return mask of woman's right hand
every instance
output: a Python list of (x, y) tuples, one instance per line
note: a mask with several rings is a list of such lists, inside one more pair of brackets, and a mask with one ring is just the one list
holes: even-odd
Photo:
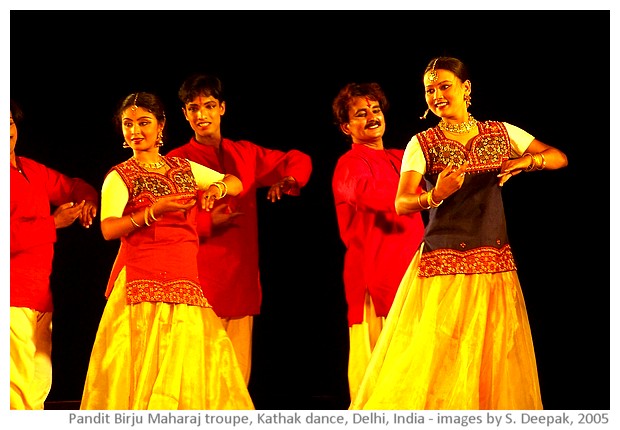
[(156, 219), (167, 212), (180, 211), (185, 211), (190, 209), (197, 203), (197, 196), (177, 195), (173, 195), (171, 196), (166, 196), (159, 199), (152, 205), (151, 212)]
[(467, 161), (460, 166), (449, 163), (443, 171), (439, 174), (433, 195), (433, 196), (436, 201), (440, 201), (445, 199), (461, 188), (464, 181), (466, 171), (469, 163)]

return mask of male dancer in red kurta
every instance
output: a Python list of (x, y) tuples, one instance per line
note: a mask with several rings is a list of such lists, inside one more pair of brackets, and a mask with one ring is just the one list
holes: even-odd
[[(55, 243), (57, 239), (57, 229), (69, 226), (78, 218), (84, 227), (89, 228), (98, 210), (98, 192), (82, 179), (69, 177), (28, 158), (15, 156), (15, 147), (18, 135), (16, 122), (22, 118), (21, 109), (11, 100), (10, 135), (10, 378), (10, 409), (44, 409), (44, 403), (51, 389), (52, 377), (51, 353), (53, 304), (50, 283)], [(57, 208), (51, 213), (51, 205)]]
[(195, 134), (188, 143), (169, 152), (170, 156), (184, 157), (223, 173), (230, 173), (240, 178), (243, 184), (243, 192), (237, 197), (223, 197), (210, 212), (199, 211), (198, 224), (200, 243), (198, 258), (199, 274), (204, 293), (216, 313), (221, 319), (234, 346), (238, 361), (248, 383), (251, 369), (253, 316), (260, 313), (262, 293), (258, 265), (258, 229), (256, 193), (258, 187), (270, 187), (267, 198), (274, 202), (280, 199), (283, 194), (297, 196), (308, 181), (312, 170), (311, 158), (298, 150), (283, 151), (266, 148), (244, 140), (234, 141), (222, 137), (220, 126), (226, 107), (221, 81), (215, 76), (198, 74), (190, 77), (182, 84), (178, 94), (183, 106), (184, 114)]
[(340, 129), (352, 142), (351, 149), (340, 157), (334, 172), (332, 183), (340, 235), (346, 247), (343, 277), (347, 304), (350, 339), (349, 367), (348, 371), (350, 395), (353, 400), (361, 382), (371, 354), (402, 278), (423, 237), (424, 225), (419, 211), (409, 216), (398, 216), (395, 211), (395, 199), (404, 149), (385, 149), (383, 143), (385, 124), (384, 111), (389, 103), (378, 83), (360, 84), (351, 83), (342, 88), (332, 105), (335, 120)]

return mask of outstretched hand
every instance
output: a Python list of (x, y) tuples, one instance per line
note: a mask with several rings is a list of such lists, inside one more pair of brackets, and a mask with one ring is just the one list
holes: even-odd
[(270, 188), (267, 193), (267, 199), (273, 202), (280, 200), (283, 194), (293, 195), (295, 196), (299, 195), (299, 186), (296, 180), (293, 176), (286, 176), (279, 181), (273, 184)]
[(521, 158), (510, 159), (503, 162), (502, 167), (500, 172), (497, 176), (500, 178), (499, 185), (501, 187), (510, 179), (514, 176), (519, 174), (529, 166), (531, 159), (526, 157), (519, 157)]
[[(85, 205), (85, 201), (80, 202), (82, 203), (77, 204), (73, 202), (66, 203), (61, 205), (57, 207), (53, 214), (55, 224), (56, 228), (64, 228), (72, 224), (77, 218), (81, 216)], [(82, 223), (84, 226), (84, 221)]]
[(71, 202), (60, 205), (53, 213), (56, 228), (63, 228), (72, 224), (76, 219), (80, 218), (80, 223), (83, 227), (88, 228), (92, 225), (93, 220), (97, 213), (98, 207), (96, 202), (82, 200), (84, 201), (77, 203)]
[(211, 212), (211, 217), (213, 227), (216, 228), (224, 227), (232, 222), (234, 218), (243, 214), (244, 213), (238, 212), (232, 212), (231, 207), (227, 204), (222, 204), (213, 208)]
[(80, 222), (84, 228), (88, 228), (92, 225), (93, 219), (97, 216), (98, 206), (97, 202), (87, 201), (83, 201), (83, 204), (81, 212), (79, 216)]

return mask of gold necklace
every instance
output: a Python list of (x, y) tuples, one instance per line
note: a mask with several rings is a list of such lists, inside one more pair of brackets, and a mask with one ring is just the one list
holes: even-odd
[(136, 156), (132, 157), (136, 162), (138, 165), (144, 168), (151, 169), (158, 169), (164, 166), (165, 165), (165, 161), (161, 155), (160, 154), (160, 159), (158, 162), (152, 163), (147, 163), (138, 161), (135, 157)]
[(469, 118), (466, 122), (455, 124), (449, 124), (443, 119), (439, 122), (438, 126), (441, 130), (456, 134), (464, 134), (469, 132), (473, 127), (477, 125), (477, 122), (471, 114), (469, 114)]

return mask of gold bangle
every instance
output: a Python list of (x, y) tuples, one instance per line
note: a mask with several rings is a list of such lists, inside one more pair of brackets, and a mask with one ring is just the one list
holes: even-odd
[(430, 207), (434, 208), (439, 207), (443, 202), (443, 200), (439, 201), (440, 202), (435, 202), (433, 198), (432, 193), (433, 192), (435, 188), (433, 188), (428, 192), (427, 201), (429, 205), (429, 209)]
[(227, 186), (225, 182), (221, 181), (217, 181), (218, 184), (222, 184), (221, 185), (223, 188), (223, 192), (220, 197), (220, 199), (227, 195)]
[(532, 170), (537, 170), (541, 163), (541, 160), (539, 160), (539, 154), (533, 154), (533, 157), (534, 161)]
[(148, 208), (149, 212), (149, 215), (152, 219), (154, 221), (159, 221), (159, 219), (154, 216), (153, 204)]
[(542, 152), (540, 153), (541, 159), (541, 163), (538, 169), (539, 170), (543, 170), (546, 166), (546, 160), (543, 153)]
[(148, 213), (150, 206), (144, 209), (144, 221), (146, 226), (150, 226), (150, 225), (148, 221)]
[(129, 216), (131, 222), (136, 228), (140, 228), (141, 226), (135, 221), (133, 217), (133, 213), (130, 213)]
[(527, 173), (528, 172), (532, 171), (536, 163), (535, 156), (530, 153), (525, 153), (524, 152), (523, 157), (527, 155), (528, 156), (530, 156), (530, 164), (524, 169)]
[(535, 169), (538, 170), (542, 170), (546, 164), (546, 162), (542, 153), (538, 153), (534, 155), (535, 161), (536, 159), (535, 165)]
[(224, 183), (220, 181), (218, 181), (211, 183), (210, 186), (216, 186), (218, 189), (220, 194), (219, 197), (215, 198), (218, 200), (222, 198), (226, 193), (223, 188), (222, 185), (226, 186), (225, 185)]
[(424, 207), (421, 201), (422, 192), (417, 196), (417, 201), (421, 209), (425, 210), (430, 209), (430, 206), (426, 207)]

